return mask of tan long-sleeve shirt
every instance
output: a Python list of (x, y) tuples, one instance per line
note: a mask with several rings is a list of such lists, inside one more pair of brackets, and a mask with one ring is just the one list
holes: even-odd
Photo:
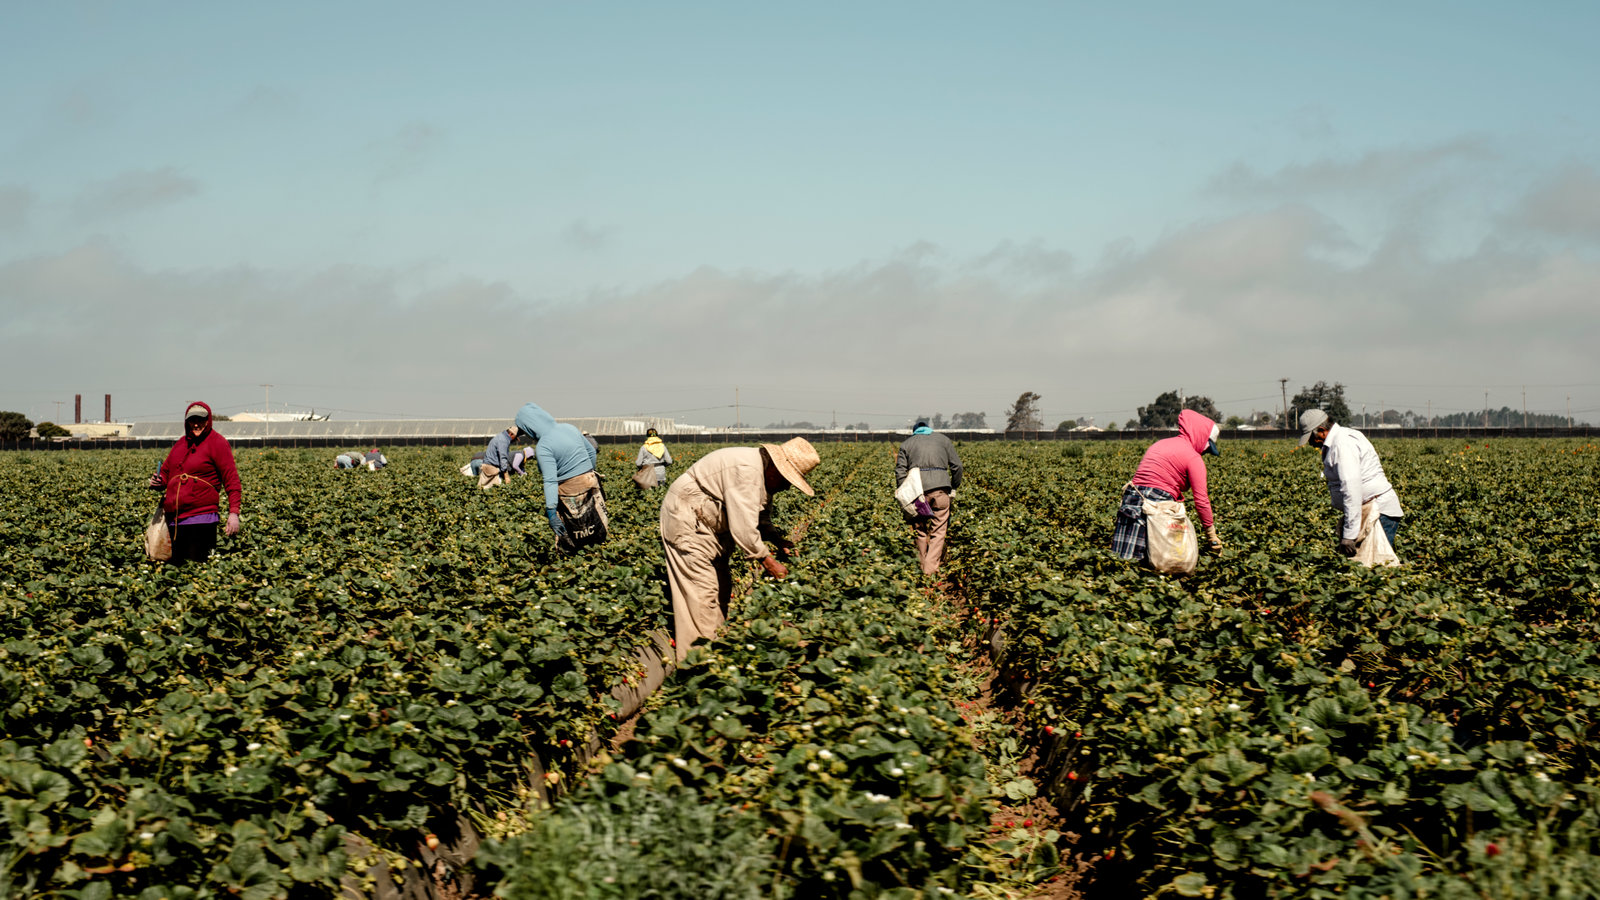
[(735, 447), (716, 450), (698, 460), (673, 482), (662, 504), (660, 520), (661, 535), (669, 544), (688, 538), (702, 528), (719, 536), (726, 535), (751, 559), (761, 559), (771, 555), (762, 538), (775, 531), (770, 521), (770, 498), (765, 484), (763, 459), (759, 448)]

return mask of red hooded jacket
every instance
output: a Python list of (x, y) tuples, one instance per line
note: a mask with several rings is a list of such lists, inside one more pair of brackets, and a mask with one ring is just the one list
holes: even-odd
[(1182, 410), (1179, 416), (1179, 435), (1157, 441), (1148, 448), (1132, 479), (1132, 485), (1158, 488), (1167, 492), (1180, 501), (1184, 499), (1184, 490), (1192, 489), (1195, 505), (1203, 526), (1209, 528), (1213, 523), (1213, 514), (1207, 490), (1207, 471), (1201, 455), (1207, 448), (1215, 422), (1194, 410)]
[(186, 431), (169, 452), (159, 471), (164, 483), (163, 507), (169, 518), (182, 519), (209, 513), (217, 514), (221, 490), (225, 489), (228, 496), (228, 513), (238, 515), (241, 505), (241, 485), (231, 447), (225, 438), (212, 429), (212, 412), (207, 404), (197, 401), (189, 406), (199, 405), (206, 410), (205, 427), (198, 438), (192, 437)]

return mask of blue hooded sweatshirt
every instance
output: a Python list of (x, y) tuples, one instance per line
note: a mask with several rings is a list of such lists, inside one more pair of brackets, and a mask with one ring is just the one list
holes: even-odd
[(528, 403), (519, 410), (514, 421), (519, 431), (532, 436), (537, 444), (535, 457), (543, 479), (545, 505), (548, 510), (556, 508), (558, 501), (557, 483), (596, 469), (597, 452), (583, 436), (580, 430), (573, 425), (557, 423), (550, 414), (534, 403)]

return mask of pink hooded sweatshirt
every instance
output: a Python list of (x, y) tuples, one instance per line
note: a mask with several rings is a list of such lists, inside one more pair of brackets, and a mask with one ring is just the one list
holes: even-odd
[(1208, 445), (1214, 422), (1200, 413), (1184, 409), (1179, 416), (1179, 435), (1157, 441), (1150, 446), (1144, 455), (1132, 479), (1132, 485), (1157, 488), (1167, 492), (1180, 501), (1184, 499), (1185, 490), (1192, 489), (1194, 501), (1203, 527), (1210, 528), (1213, 523), (1213, 514), (1207, 490), (1207, 471), (1201, 455)]

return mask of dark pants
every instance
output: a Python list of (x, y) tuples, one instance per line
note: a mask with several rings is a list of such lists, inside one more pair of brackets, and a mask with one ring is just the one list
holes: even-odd
[(1385, 534), (1387, 539), (1392, 547), (1394, 547), (1397, 532), (1402, 522), (1402, 517), (1395, 517), (1379, 514), (1379, 523)]
[(191, 524), (169, 525), (172, 543), (171, 562), (205, 561), (216, 547), (217, 523)]

